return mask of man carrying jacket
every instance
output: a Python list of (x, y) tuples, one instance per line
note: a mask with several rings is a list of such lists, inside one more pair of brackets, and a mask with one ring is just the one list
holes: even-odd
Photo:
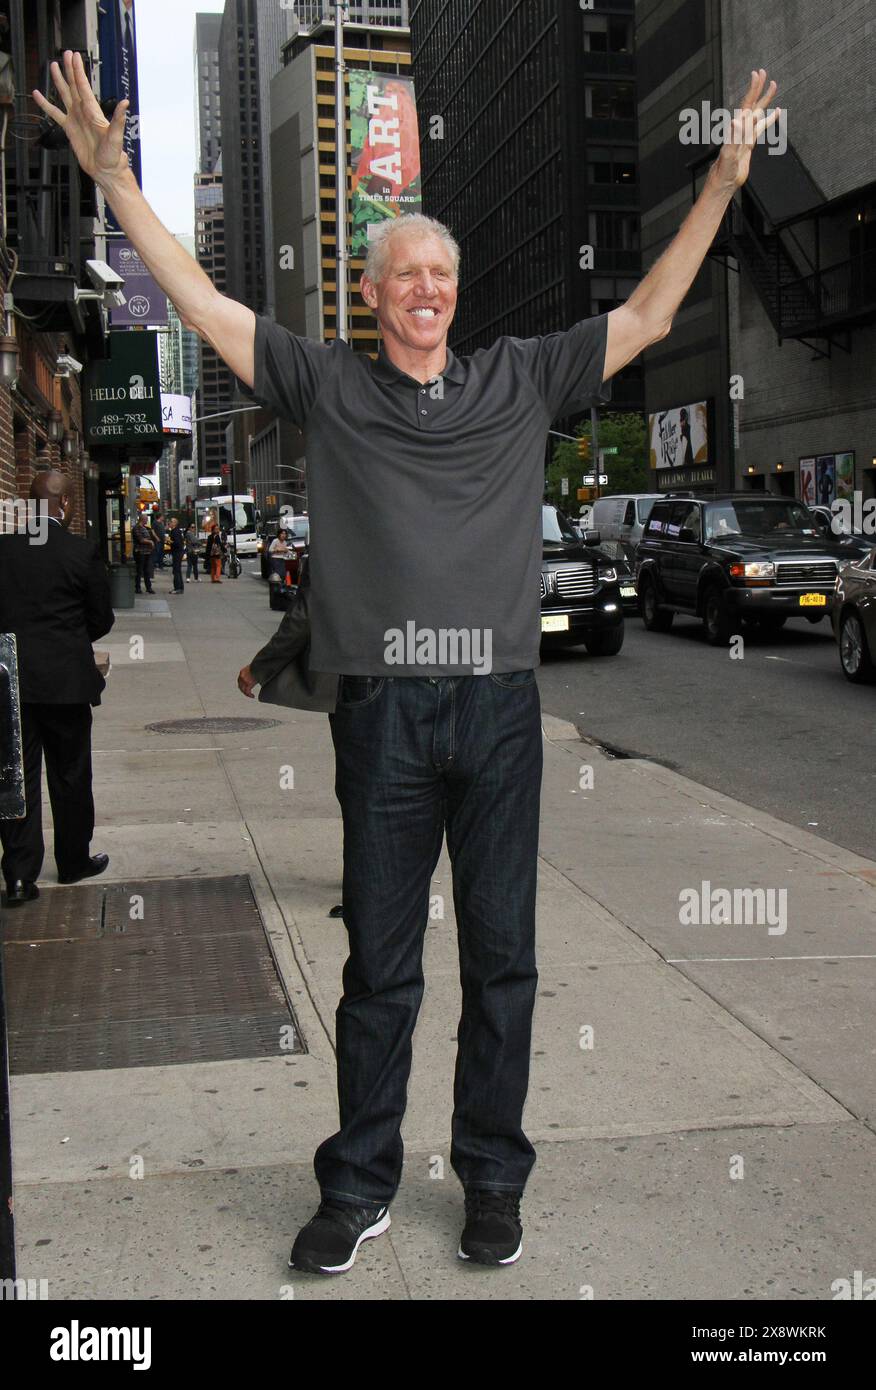
[(47, 510), (48, 520), (41, 538), (18, 532), (0, 535), (0, 631), (15, 634), (18, 660), (26, 807), (23, 820), (0, 820), (0, 838), (7, 907), (16, 907), (37, 897), (44, 850), (41, 817), (41, 764), (44, 753), (54, 828), (54, 854), (60, 882), (70, 884), (103, 872), (109, 863), (107, 854), (89, 855), (94, 825), (91, 762), (91, 707), (98, 704), (106, 682), (95, 665), (92, 643), (111, 630), (114, 618), (105, 567), (95, 546), (68, 531), (75, 504), (68, 477), (55, 470), (37, 473), (29, 495)]

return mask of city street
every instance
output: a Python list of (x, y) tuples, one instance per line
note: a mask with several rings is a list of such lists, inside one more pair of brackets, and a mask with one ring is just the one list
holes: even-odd
[(872, 856), (876, 847), (876, 689), (849, 684), (842, 675), (828, 619), (815, 626), (796, 620), (774, 635), (745, 631), (744, 659), (732, 660), (729, 650), (709, 647), (696, 620), (681, 616), (668, 634), (647, 633), (638, 617), (628, 618), (622, 653), (611, 659), (590, 659), (582, 649), (545, 655), (538, 678), (544, 707), (575, 724), (584, 738), (623, 755), (645, 757), (858, 853)]
[[(161, 576), (156, 597), (121, 613), (105, 641), (114, 665), (95, 723), (96, 848), (110, 853), (110, 871), (94, 885), (59, 890), (47, 875), (40, 902), (16, 915), (6, 950), (12, 1054), (18, 1264), (21, 1278), (48, 1277), (51, 1298), (192, 1299), (830, 1299), (832, 1282), (868, 1268), (875, 1234), (872, 1009), (875, 863), (648, 761), (605, 757), (558, 714), (599, 704), (635, 707), (661, 650), (682, 643), (694, 670), (728, 659), (694, 640), (645, 638), (631, 622), (630, 645), (617, 660), (551, 659), (540, 669), (545, 733), (538, 904), (539, 982), (526, 1127), (539, 1153), (524, 1205), (525, 1256), (509, 1270), (471, 1269), (456, 1258), (463, 1194), (447, 1160), (459, 997), (456, 927), (445, 851), (430, 888), (441, 909), (426, 931), (426, 995), (414, 1041), (404, 1172), (388, 1235), (365, 1246), (351, 1273), (328, 1281), (287, 1271), (289, 1240), (315, 1206), (312, 1149), (335, 1126), (334, 1014), (347, 942), (343, 922), (328, 915), (340, 895), (341, 831), (327, 718), (246, 701), (235, 688), (236, 671), (276, 627), (264, 584), (247, 573), (236, 583), (190, 585), (177, 601)], [(678, 895), (702, 881), (787, 891), (787, 927), (684, 925)], [(240, 958), (241, 911), (230, 906), (248, 883), (251, 942), (262, 941), (259, 970), (225, 967)], [(218, 890), (229, 910), (174, 919), (173, 900)], [(143, 897), (145, 920), (111, 926), (132, 893)], [(285, 997), (297, 1049), (287, 1050), (275, 1021)], [(597, 731), (623, 741), (619, 715)], [(181, 728), (153, 728), (169, 719), (195, 721)]]

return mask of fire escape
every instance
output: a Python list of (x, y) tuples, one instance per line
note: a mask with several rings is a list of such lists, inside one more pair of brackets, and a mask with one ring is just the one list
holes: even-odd
[[(794, 339), (811, 349), (816, 357), (830, 357), (834, 347), (850, 353), (852, 331), (876, 320), (876, 181), (827, 200), (790, 144), (783, 155), (771, 157), (764, 146), (755, 147), (749, 180), (729, 207), (710, 254), (748, 278), (775, 332), (779, 344)], [(707, 161), (699, 159), (693, 167), (694, 179)]]

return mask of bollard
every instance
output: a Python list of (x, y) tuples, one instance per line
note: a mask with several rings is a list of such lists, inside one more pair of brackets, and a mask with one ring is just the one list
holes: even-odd
[[(24, 776), (15, 636), (11, 634), (0, 634), (0, 819), (15, 819), (25, 815)], [(16, 1279), (15, 1265), (10, 1098), (4, 976), (2, 921), (0, 924), (0, 1280)]]

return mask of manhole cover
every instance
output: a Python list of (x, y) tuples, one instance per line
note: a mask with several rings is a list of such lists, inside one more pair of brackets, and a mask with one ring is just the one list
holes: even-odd
[(233, 717), (200, 718), (164, 721), (149, 724), (145, 726), (146, 731), (164, 734), (217, 734), (250, 732), (278, 727), (281, 721), (267, 718)]

